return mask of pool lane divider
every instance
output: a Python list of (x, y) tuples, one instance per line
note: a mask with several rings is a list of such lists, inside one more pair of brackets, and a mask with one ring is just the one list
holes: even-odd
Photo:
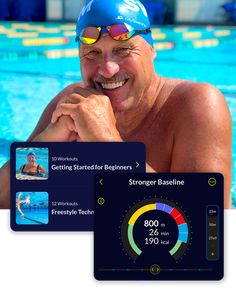
[(173, 42), (154, 42), (154, 49), (158, 51), (161, 50), (171, 50), (175, 48), (175, 43)]
[(152, 31), (152, 36), (153, 40), (165, 40), (166, 38), (166, 34), (164, 33), (153, 33)]
[(25, 60), (36, 60), (42, 58), (51, 59), (70, 58), (78, 57), (79, 52), (78, 48), (72, 48), (68, 49), (56, 49), (41, 51), (30, 51), (12, 52), (6, 53), (3, 55), (0, 54), (0, 60), (10, 61)]
[(46, 223), (41, 222), (34, 219), (29, 218), (25, 216), (24, 215), (24, 219), (25, 219), (29, 220), (38, 224), (45, 225)]
[(219, 41), (219, 40), (215, 38), (213, 39), (208, 39), (196, 40), (192, 42), (192, 43), (195, 48), (210, 47), (218, 46), (220, 42)]
[(72, 49), (68, 49), (60, 50), (62, 49), (54, 50), (48, 50), (44, 51), (44, 55), (45, 54), (47, 58), (51, 59), (64, 58), (74, 57), (78, 57), (79, 52), (78, 48), (74, 48)]
[(182, 39), (186, 39), (201, 38), (202, 36), (202, 32), (184, 32), (182, 36), (184, 38)]
[(8, 32), (7, 35), (8, 38), (24, 38), (28, 37), (35, 38), (39, 36), (40, 35), (36, 32)]
[(64, 45), (69, 43), (70, 39), (66, 37), (50, 37), (46, 38), (42, 38), (24, 39), (22, 40), (22, 44), (25, 46), (36, 46), (53, 45)]
[(231, 31), (229, 30), (218, 30), (220, 31), (215, 31), (214, 34), (214, 36), (219, 37), (223, 37), (230, 36), (231, 35)]

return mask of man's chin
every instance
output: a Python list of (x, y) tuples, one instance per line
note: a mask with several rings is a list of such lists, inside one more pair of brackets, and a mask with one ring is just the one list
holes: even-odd
[(132, 108), (132, 103), (130, 99), (128, 98), (123, 98), (123, 99), (119, 97), (118, 98), (110, 97), (109, 96), (112, 106), (114, 112), (124, 112)]

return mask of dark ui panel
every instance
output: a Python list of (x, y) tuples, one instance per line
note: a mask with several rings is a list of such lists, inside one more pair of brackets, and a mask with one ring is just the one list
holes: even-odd
[[(11, 228), (16, 231), (93, 231), (94, 217), (94, 177), (99, 172), (107, 172), (112, 173), (116, 172), (125, 173), (130, 172), (134, 173), (145, 172), (145, 147), (143, 143), (94, 142), (39, 142), (20, 142), (11, 144)], [(27, 172), (26, 167), (30, 165), (30, 160), (37, 168)], [(43, 166), (44, 172), (40, 172)]]
[[(94, 264), (94, 274), (97, 280), (220, 280), (223, 276), (223, 178), (221, 174), (213, 173), (184, 173), (146, 174), (140, 173), (136, 175), (101, 174), (97, 175), (95, 187), (95, 203)], [(210, 182), (214, 178), (214, 185)]]

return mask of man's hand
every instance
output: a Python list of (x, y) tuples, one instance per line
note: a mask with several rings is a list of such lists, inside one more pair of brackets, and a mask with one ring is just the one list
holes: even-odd
[(54, 124), (50, 123), (48, 127), (33, 140), (38, 142), (41, 141), (50, 142), (54, 141), (56, 142), (60, 142), (69, 141), (67, 142), (76, 141), (81, 141), (80, 137), (76, 131), (75, 127), (74, 122), (70, 116), (61, 116)]
[(61, 116), (65, 115), (70, 117), (73, 121), (75, 126), (75, 130), (79, 135), (82, 141), (123, 141), (116, 127), (116, 121), (112, 106), (108, 97), (94, 89), (88, 88), (77, 87), (74, 92), (61, 99), (58, 104), (56, 109), (53, 113), (51, 123), (56, 124)]

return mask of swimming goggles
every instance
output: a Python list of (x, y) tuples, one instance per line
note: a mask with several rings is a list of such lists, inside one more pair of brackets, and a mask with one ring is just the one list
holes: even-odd
[(141, 30), (136, 30), (129, 25), (125, 23), (117, 23), (119, 24), (114, 24), (110, 26), (100, 26), (102, 27), (89, 26), (83, 29), (79, 36), (76, 37), (76, 41), (80, 41), (85, 44), (91, 45), (98, 41), (100, 37), (102, 32), (108, 32), (112, 39), (119, 41), (125, 41), (131, 38), (132, 36), (140, 34), (147, 34), (151, 32), (151, 29), (149, 28)]

